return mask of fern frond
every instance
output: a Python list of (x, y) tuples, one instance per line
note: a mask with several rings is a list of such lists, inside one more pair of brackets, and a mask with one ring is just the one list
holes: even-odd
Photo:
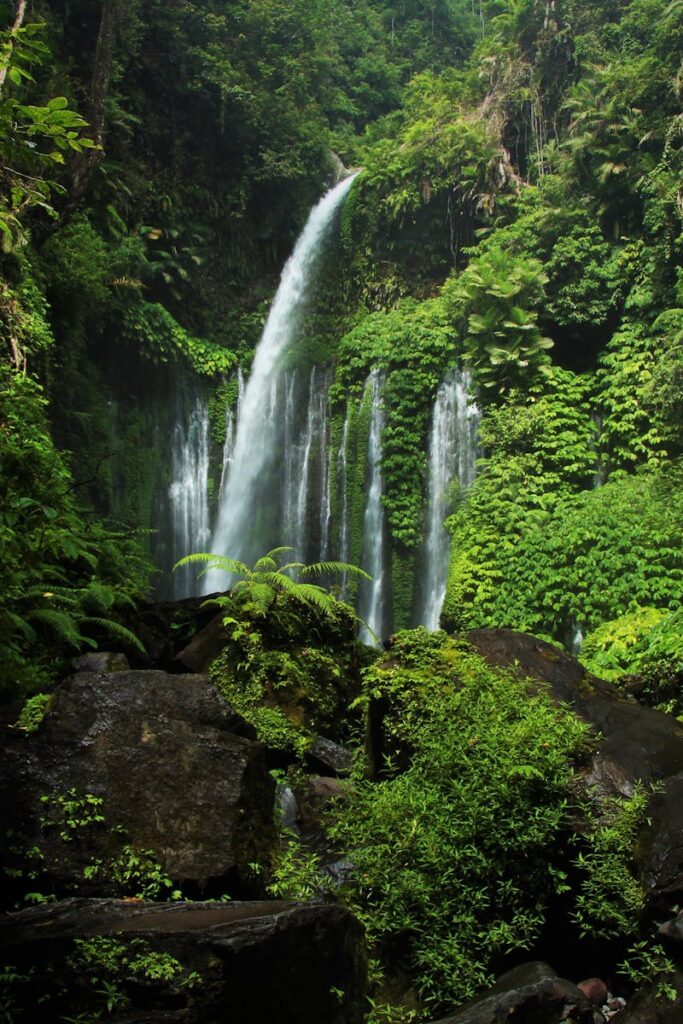
[(273, 559), (266, 555), (261, 557), (254, 563), (253, 568), (254, 573), (259, 573), (265, 571), (277, 571), (278, 567), (278, 563)]
[(31, 642), (35, 641), (36, 637), (35, 631), (27, 620), (15, 613), (7, 610), (5, 613), (14, 627), (14, 630), (23, 634), (26, 639)]
[(281, 546), (273, 549), (266, 553), (266, 557), (272, 559), (276, 559), (285, 552), (290, 552), (295, 550), (292, 546)]
[(335, 605), (335, 599), (324, 589), (313, 584), (296, 583), (292, 596), (296, 599), (310, 606), (316, 607), (325, 613), (329, 613)]
[(147, 654), (146, 648), (134, 633), (120, 623), (113, 620), (95, 616), (88, 616), (81, 620), (81, 624), (89, 624), (96, 625), (114, 635), (124, 640), (143, 654)]
[(301, 577), (307, 577), (313, 575), (329, 575), (336, 576), (346, 574), (367, 580), (372, 582), (372, 577), (360, 567), (348, 563), (340, 562), (320, 562), (304, 566), (301, 572)]
[(282, 574), (286, 573), (290, 570), (297, 570), (297, 572), (305, 567), (304, 563), (300, 562), (291, 562), (284, 565), (279, 568), (279, 572)]
[(93, 580), (83, 591), (83, 597), (85, 605), (92, 605), (95, 609), (107, 611), (113, 607), (116, 602), (116, 593), (108, 586), (97, 580)]
[(46, 583), (40, 586), (32, 588), (24, 593), (24, 599), (32, 601), (40, 601), (45, 600), (54, 602), (53, 607), (58, 608), (60, 605), (64, 609), (76, 608), (80, 606), (81, 600), (80, 591), (70, 588)]
[(224, 556), (210, 553), (195, 553), (182, 557), (173, 567), (173, 571), (188, 565), (203, 563), (206, 565), (205, 572), (215, 569), (234, 575), (239, 575), (251, 580), (254, 574), (252, 569), (244, 563)]
[(94, 646), (94, 642), (82, 636), (73, 617), (66, 611), (55, 609), (39, 609), (31, 610), (29, 618), (33, 621), (48, 627), (59, 639), (78, 649), (83, 644)]
[(258, 614), (265, 615), (272, 603), (275, 597), (275, 591), (271, 586), (264, 582), (258, 582), (251, 584), (248, 588), (250, 603), (254, 605)]

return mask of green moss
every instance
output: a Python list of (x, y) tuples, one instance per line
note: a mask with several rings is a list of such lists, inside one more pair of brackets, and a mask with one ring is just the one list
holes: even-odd
[(416, 553), (414, 549), (404, 548), (395, 545), (392, 552), (392, 593), (393, 615), (393, 627), (395, 631), (407, 629), (411, 623), (414, 595), (415, 567)]

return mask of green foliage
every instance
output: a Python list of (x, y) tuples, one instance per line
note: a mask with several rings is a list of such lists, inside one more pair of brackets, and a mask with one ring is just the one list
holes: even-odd
[[(225, 572), (230, 582), (235, 575), (238, 581), (233, 584), (233, 591), (244, 595), (249, 611), (257, 617), (265, 616), (278, 597), (286, 595), (294, 601), (310, 609), (315, 609), (331, 619), (335, 618), (339, 602), (325, 587), (307, 582), (310, 577), (352, 575), (362, 579), (371, 580), (368, 574), (356, 566), (341, 562), (321, 562), (308, 565), (298, 562), (283, 563), (285, 557), (295, 549), (284, 546), (272, 550), (257, 560), (252, 567), (228, 557), (214, 554), (198, 553), (187, 555), (176, 564), (175, 568), (193, 564), (206, 564), (204, 572), (215, 571)], [(222, 607), (230, 605), (230, 599), (217, 598), (210, 602)]]
[(348, 701), (356, 688), (358, 672), (364, 656), (355, 638), (357, 621), (349, 606), (330, 597), (324, 608), (317, 603), (301, 602), (292, 593), (276, 591), (266, 610), (252, 600), (251, 591), (246, 589), (219, 600), (224, 612), (225, 646), (211, 666), (211, 676), (228, 703), (254, 727), (260, 740), (273, 749), (289, 749), (301, 754), (306, 750), (317, 732), (338, 736), (347, 724), (343, 717)]
[(75, 788), (71, 788), (67, 793), (55, 792), (42, 795), (41, 800), (45, 808), (40, 824), (42, 829), (56, 828), (61, 840), (66, 843), (73, 841), (81, 830), (99, 826), (106, 821), (102, 812), (103, 799), (91, 793), (79, 794)]
[(646, 900), (635, 859), (635, 848), (646, 817), (648, 797), (642, 787), (638, 787), (630, 798), (602, 801), (599, 814), (586, 837), (586, 851), (579, 853), (576, 863), (583, 875), (575, 901), (573, 918), (579, 927), (582, 937), (605, 938), (619, 938), (636, 935)]
[(145, 592), (148, 567), (135, 538), (122, 536), (83, 515), (65, 459), (55, 448), (46, 426), (45, 403), (39, 387), (27, 377), (0, 366), (0, 447), (4, 472), (0, 476), (0, 531), (4, 585), (0, 602), (0, 639), (4, 652), (0, 680), (6, 694), (14, 694), (25, 685), (37, 689), (48, 683), (65, 658), (85, 646), (97, 646), (90, 634), (108, 631), (128, 645), (139, 646), (139, 641), (116, 618), (117, 610)]
[[(53, 217), (52, 194), (65, 191), (52, 177), (68, 158), (96, 145), (83, 133), (88, 123), (70, 107), (65, 96), (53, 97), (41, 104), (27, 103), (6, 90), (0, 97), (0, 157), (2, 164), (0, 179), (0, 231), (5, 252), (26, 242), (25, 222), (28, 212), (37, 207)], [(2, 32), (0, 42), (3, 52), (3, 65), (8, 68), (7, 76), (13, 90), (20, 94), (24, 91), (26, 84), (34, 81), (30, 68), (45, 64), (50, 52), (44, 41), (44, 24), (34, 23), (21, 26), (16, 33)]]
[(461, 75), (451, 69), (439, 75), (423, 73), (414, 77), (405, 91), (402, 109), (373, 127), (362, 155), (364, 170), (343, 212), (342, 241), (349, 258), (354, 288), (372, 308), (388, 308), (405, 293), (416, 294), (445, 277), (464, 245), (471, 244), (473, 229), (495, 205), (496, 194), (508, 188), (507, 170), (494, 136), (483, 119), (463, 107), (464, 89)]
[[(51, 864), (65, 859), (80, 863), (79, 879), (70, 883), (76, 893), (84, 886), (91, 892), (94, 884), (123, 898), (163, 901), (182, 899), (182, 895), (159, 862), (154, 851), (135, 846), (129, 841), (124, 827), (107, 819), (103, 799), (95, 794), (72, 787), (68, 791), (55, 790), (40, 796), (41, 810), (35, 842), (17, 835), (10, 836), (10, 852), (17, 860), (5, 870), (9, 877), (36, 883), (47, 882)], [(24, 894), (24, 901), (43, 902), (55, 896), (35, 892)], [(86, 840), (88, 855), (84, 860), (79, 851)]]
[(99, 1020), (113, 1013), (131, 1009), (131, 1000), (127, 990), (133, 984), (143, 982), (151, 989), (170, 988), (178, 993), (202, 983), (202, 979), (196, 971), (192, 971), (169, 953), (153, 949), (146, 939), (123, 940), (101, 936), (91, 938), (74, 940), (73, 951), (66, 960), (66, 972), (76, 977), (87, 977), (90, 984), (91, 1000), (90, 1014), (92, 1020)]
[(268, 893), (276, 899), (289, 899), (298, 901), (309, 900), (319, 895), (325, 886), (325, 880), (320, 868), (320, 859), (317, 854), (304, 850), (296, 834), (285, 832), (281, 838), (277, 859), (271, 881), (268, 886)]
[[(382, 436), (383, 499), (392, 536), (396, 542), (411, 549), (421, 540), (420, 515), (424, 497), (424, 454), (435, 394), (449, 366), (453, 366), (457, 351), (455, 332), (449, 322), (439, 299), (417, 304), (408, 299), (391, 313), (377, 313), (366, 316), (341, 339), (335, 381), (330, 393), (333, 401), (360, 386), (374, 366), (383, 370), (382, 396), (385, 414), (385, 425)], [(355, 453), (355, 458), (365, 459), (365, 448)]]
[[(491, 540), (472, 548), (465, 550), (471, 526), (466, 522), (461, 533), (455, 523), (450, 600), (444, 614), (451, 621), (521, 628), (565, 641), (576, 624), (590, 631), (635, 607), (678, 608), (683, 598), (683, 560), (679, 541), (683, 511), (677, 491), (678, 471), (619, 477), (599, 489), (563, 497), (550, 512), (518, 519), (515, 543), (494, 552)], [(469, 608), (461, 605), (467, 593), (475, 599)], [(485, 512), (483, 524), (492, 523)]]
[[(448, 587), (441, 620), (446, 628), (457, 629), (483, 623), (528, 628), (526, 611), (529, 606), (538, 611), (528, 590), (529, 575), (533, 575), (538, 557), (535, 553), (518, 578), (513, 573), (519, 564), (515, 553), (522, 538), (553, 540), (545, 529), (557, 504), (590, 483), (596, 469), (595, 430), (589, 406), (590, 380), (570, 372), (554, 369), (527, 394), (513, 393), (501, 407), (489, 407), (481, 421), (480, 440), (487, 456), (472, 487), (448, 522), (452, 537)], [(538, 632), (548, 632), (544, 620), (537, 616), (532, 625)], [(526, 609), (520, 613), (518, 602)]]
[(496, 671), (444, 634), (419, 630), (399, 634), (390, 656), (365, 672), (362, 704), (383, 699), (389, 709), (383, 723), (385, 763), (380, 782), (367, 782), (362, 762), (358, 763), (348, 805), (340, 806), (332, 836), (343, 845), (356, 869), (348, 897), (366, 925), (372, 945), (380, 952), (390, 940), (405, 947), (426, 1008), (433, 1012), (468, 998), (490, 979), (492, 961), (507, 950), (530, 947), (543, 922), (547, 896), (562, 881), (556, 866), (563, 829), (567, 826), (571, 760), (581, 752), (587, 729), (566, 711), (556, 708), (512, 674)]
[(629, 950), (628, 958), (620, 965), (620, 973), (626, 977), (636, 987), (656, 985), (656, 993), (659, 999), (666, 1000), (673, 1003), (678, 997), (678, 993), (675, 983), (676, 966), (660, 943), (656, 943), (647, 940), (633, 943)]
[(16, 727), (28, 733), (32, 733), (38, 730), (53, 698), (49, 694), (39, 693), (27, 699), (20, 713), (16, 723)]
[(663, 609), (651, 608), (639, 608), (621, 616), (617, 619), (603, 623), (584, 639), (581, 649), (581, 662), (592, 672), (600, 678), (612, 680), (627, 672), (634, 670), (638, 652), (644, 638), (648, 636), (654, 627), (667, 617)]
[(660, 609), (643, 608), (602, 625), (586, 637), (581, 652), (581, 659), (588, 669), (603, 677), (615, 681), (618, 686), (625, 685), (640, 702), (679, 717), (683, 716), (683, 697), (681, 689), (683, 674), (683, 613), (680, 609), (670, 614)]
[(600, 430), (601, 457), (607, 468), (626, 468), (642, 462), (656, 463), (664, 457), (666, 432), (665, 422), (655, 413), (652, 391), (652, 384), (661, 350), (661, 340), (638, 323), (625, 321), (620, 330), (612, 337), (601, 356), (597, 379), (597, 399), (601, 417)]
[(173, 360), (184, 360), (197, 374), (210, 377), (226, 375), (235, 368), (236, 362), (234, 354), (219, 345), (192, 336), (176, 322), (170, 313), (161, 304), (139, 303), (126, 309), (123, 315), (123, 330), (126, 337), (135, 344), (142, 354), (156, 362), (164, 363)]
[(512, 257), (501, 249), (490, 248), (484, 255), (471, 261), (467, 268), (454, 284), (445, 291), (446, 298), (457, 318), (465, 320), (463, 358), (472, 371), (475, 382), (480, 388), (487, 389), (492, 398), (501, 397), (512, 388), (528, 385), (539, 372), (547, 373), (551, 362), (546, 351), (554, 346), (552, 340), (543, 336), (537, 324), (538, 314), (535, 308), (541, 302), (548, 277), (536, 259)]

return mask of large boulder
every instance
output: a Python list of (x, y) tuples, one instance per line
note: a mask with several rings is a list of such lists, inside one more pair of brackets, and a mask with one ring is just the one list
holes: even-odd
[(683, 773), (679, 773), (666, 781), (651, 798), (648, 809), (649, 828), (640, 841), (639, 860), (642, 871), (643, 882), (651, 904), (655, 905), (659, 902), (662, 907), (683, 902)]
[(521, 965), (502, 975), (492, 987), (480, 996), (464, 1005), (452, 1015), (440, 1020), (435, 1024), (499, 1024), (503, 1021), (518, 1021), (522, 1024), (557, 1024), (569, 1020), (582, 1024), (593, 1024), (594, 1015), (592, 1002), (573, 983), (559, 977), (555, 971), (545, 963), (535, 961)]
[(105, 1017), (113, 1022), (213, 1024), (361, 1024), (365, 1010), (366, 965), (362, 927), (348, 911), (336, 905), (270, 903), (132, 903), (123, 901), (73, 899), (8, 915), (0, 923), (2, 962), (12, 966), (4, 998), (13, 1008), (13, 1021), (48, 1024), (60, 1018), (101, 1019), (109, 1002), (114, 1008)]
[(78, 673), (59, 688), (37, 733), (29, 736), (6, 729), (0, 776), (0, 813), (5, 832), (11, 833), (9, 871), (13, 849), (18, 862), (27, 862), (26, 851), (33, 851), (33, 869), (45, 891), (60, 894), (135, 895), (136, 856), (156, 860), (173, 882), (191, 894), (253, 893), (254, 861), (267, 865), (274, 840), (273, 812), (274, 784), (267, 770), (262, 747), (252, 739), (250, 728), (227, 706), (207, 677), (196, 675), (171, 675), (158, 671), (121, 671), (109, 674)]
[(600, 738), (593, 754), (586, 784), (601, 797), (632, 795), (636, 782), (652, 783), (664, 780), (683, 771), (683, 727), (671, 716), (623, 699), (613, 686), (589, 674), (578, 661), (552, 645), (527, 634), (505, 629), (478, 629), (467, 634), (468, 641), (493, 666), (512, 669), (521, 675), (545, 683), (554, 700), (570, 705), (576, 714), (591, 725)]

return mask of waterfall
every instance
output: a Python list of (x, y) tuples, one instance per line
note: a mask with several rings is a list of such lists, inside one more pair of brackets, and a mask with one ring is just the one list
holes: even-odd
[(374, 370), (365, 386), (371, 390), (372, 409), (368, 447), (368, 486), (363, 525), (363, 548), (362, 567), (374, 579), (361, 588), (359, 614), (367, 625), (362, 627), (360, 637), (363, 642), (374, 645), (376, 641), (372, 633), (382, 642), (386, 625), (385, 606), (385, 518), (382, 503), (383, 482), (381, 467), (381, 437), (384, 424), (384, 416), (381, 395), (382, 383), (378, 372)]
[(234, 451), (236, 429), (240, 414), (244, 393), (244, 377), (240, 367), (237, 373), (237, 399), (234, 407), (230, 405), (226, 407), (226, 419), (225, 440), (223, 449), (222, 468), (218, 497), (219, 503), (222, 501)]
[[(176, 559), (192, 552), (206, 550), (211, 537), (208, 500), (209, 444), (209, 426), (208, 405), (205, 394), (193, 395), (189, 407), (181, 394), (181, 414), (178, 418), (172, 436), (171, 464), (172, 480), (168, 489), (172, 549)], [(195, 592), (196, 571), (190, 566), (174, 572), (172, 581), (173, 597), (178, 599), (190, 596)]]
[[(350, 557), (350, 524), (349, 520), (348, 485), (348, 440), (349, 436), (351, 408), (350, 403), (347, 408), (340, 444), (336, 459), (337, 491), (340, 497), (339, 555), (339, 560), (348, 564)], [(344, 573), (341, 584), (341, 599), (346, 599), (348, 583), (348, 574)]]
[(455, 480), (465, 489), (474, 479), (476, 463), (476, 439), (479, 414), (477, 408), (468, 398), (470, 379), (468, 372), (454, 372), (441, 385), (436, 396), (429, 447), (429, 474), (426, 534), (424, 546), (424, 575), (419, 622), (432, 631), (438, 629), (441, 609), (446, 591), (450, 545), (448, 534), (443, 524), (449, 512), (451, 486)]
[[(329, 191), (314, 208), (285, 268), (262, 336), (257, 348), (251, 373), (244, 394), (234, 442), (231, 465), (227, 476), (211, 547), (213, 551), (251, 563), (273, 542), (273, 532), (279, 525), (280, 511), (273, 504), (274, 495), (280, 492), (277, 483), (281, 476), (280, 420), (288, 418), (273, 414), (285, 380), (283, 357), (294, 340), (304, 312), (309, 290), (328, 234), (335, 217), (354, 180), (352, 175)], [(224, 573), (207, 573), (205, 588), (206, 592), (226, 586)], [(277, 537), (275, 543), (294, 543), (295, 537)], [(292, 404), (295, 400), (296, 386), (291, 384)], [(292, 408), (292, 427), (297, 409)]]
[(338, 492), (341, 496), (340, 527), (339, 544), (341, 561), (348, 563), (350, 555), (350, 529), (347, 486), (348, 482), (347, 454), (350, 423), (350, 405), (348, 405), (342, 435), (340, 446), (337, 457), (337, 470)]
[(295, 504), (295, 519), (289, 543), (293, 546), (295, 557), (305, 561), (307, 530), (306, 532), (311, 485), (312, 456), (314, 443), (324, 441), (322, 433), (326, 403), (326, 390), (318, 387), (319, 370), (314, 366), (310, 376), (308, 408), (304, 433), (298, 446), (300, 458), (296, 483)]

